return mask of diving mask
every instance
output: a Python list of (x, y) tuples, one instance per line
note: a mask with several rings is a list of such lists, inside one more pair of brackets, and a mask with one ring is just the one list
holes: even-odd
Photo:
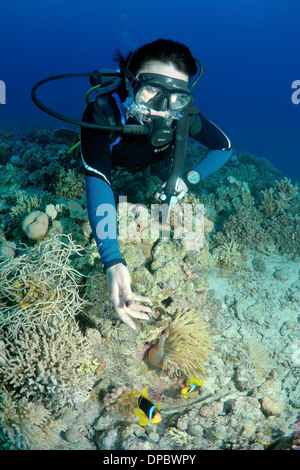
[(183, 80), (173, 78), (168, 76), (152, 73), (142, 73), (138, 75), (136, 82), (133, 85), (133, 92), (136, 103), (147, 107), (156, 111), (172, 111), (179, 112), (191, 105), (194, 99), (188, 88), (188, 83)]

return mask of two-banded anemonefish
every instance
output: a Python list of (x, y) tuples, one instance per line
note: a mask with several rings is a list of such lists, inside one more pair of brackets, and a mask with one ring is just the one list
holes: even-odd
[(187, 381), (186, 386), (181, 390), (181, 394), (187, 399), (187, 398), (192, 396), (196, 394), (198, 390), (204, 383), (201, 379), (200, 381), (196, 378), (195, 374), (192, 378)]
[(142, 427), (150, 423), (156, 424), (162, 420), (162, 418), (159, 412), (161, 405), (160, 403), (154, 404), (149, 400), (148, 391), (147, 392), (148, 386), (141, 392), (141, 395), (138, 400), (138, 408), (135, 409), (135, 414), (140, 418), (139, 423)]

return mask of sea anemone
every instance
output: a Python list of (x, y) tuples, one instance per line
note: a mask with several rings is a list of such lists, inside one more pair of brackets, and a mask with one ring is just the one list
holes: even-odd
[(242, 344), (243, 349), (246, 354), (246, 358), (244, 360), (244, 364), (246, 368), (251, 371), (256, 372), (259, 378), (261, 379), (266, 377), (274, 366), (274, 362), (267, 352), (265, 348), (255, 341), (249, 341)]
[(213, 341), (211, 336), (208, 331), (208, 324), (202, 320), (201, 315), (196, 311), (192, 309), (185, 311), (178, 311), (175, 317), (160, 337), (157, 342), (148, 352), (148, 358), (149, 362), (156, 366), (161, 368), (170, 375), (184, 375), (188, 377), (196, 376), (201, 377), (205, 377), (205, 364), (208, 360), (213, 348)]

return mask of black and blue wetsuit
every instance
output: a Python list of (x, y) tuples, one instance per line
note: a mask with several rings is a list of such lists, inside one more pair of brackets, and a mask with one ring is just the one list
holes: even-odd
[[(105, 215), (101, 210), (97, 212), (98, 207), (104, 204), (110, 204), (106, 207), (116, 207), (112, 188), (111, 171), (118, 166), (129, 170), (149, 166), (165, 159), (169, 156), (172, 150), (172, 143), (159, 147), (154, 147), (148, 138), (144, 136), (123, 134), (122, 138), (117, 136), (112, 137), (108, 132), (81, 127), (81, 149), (85, 175), (88, 217), (105, 271), (110, 267), (119, 263), (127, 265), (120, 252), (118, 241), (116, 236), (112, 238), (105, 238), (98, 233), (97, 226)], [(199, 171), (202, 180), (216, 171), (228, 160), (232, 153), (230, 141), (224, 133), (214, 124), (202, 115), (193, 113), (189, 117), (189, 135), (209, 149), (206, 155), (194, 169)], [(104, 119), (109, 123), (109, 116), (106, 120), (105, 109), (100, 108), (97, 101), (93, 101), (86, 108), (83, 115), (83, 121), (92, 122), (98, 122)], [(121, 88), (107, 98), (109, 106), (119, 115), (120, 122), (125, 123), (125, 119), (120, 108), (120, 103), (127, 97)], [(114, 215), (114, 223), (117, 228), (116, 214)], [(173, 127), (176, 128), (176, 120)], [(130, 123), (129, 119), (126, 123)]]

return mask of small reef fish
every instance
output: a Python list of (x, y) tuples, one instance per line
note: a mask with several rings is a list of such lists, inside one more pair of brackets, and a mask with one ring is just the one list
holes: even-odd
[(201, 379), (200, 381), (196, 378), (195, 374), (192, 378), (187, 381), (186, 386), (181, 391), (181, 393), (185, 399), (192, 396), (196, 394), (198, 390), (204, 383)]
[(141, 426), (145, 426), (150, 423), (156, 424), (162, 420), (162, 418), (159, 412), (161, 406), (160, 402), (155, 405), (149, 400), (148, 391), (147, 392), (148, 386), (141, 393), (141, 395), (138, 400), (138, 406), (140, 407), (135, 409), (135, 414), (140, 418), (139, 423)]

